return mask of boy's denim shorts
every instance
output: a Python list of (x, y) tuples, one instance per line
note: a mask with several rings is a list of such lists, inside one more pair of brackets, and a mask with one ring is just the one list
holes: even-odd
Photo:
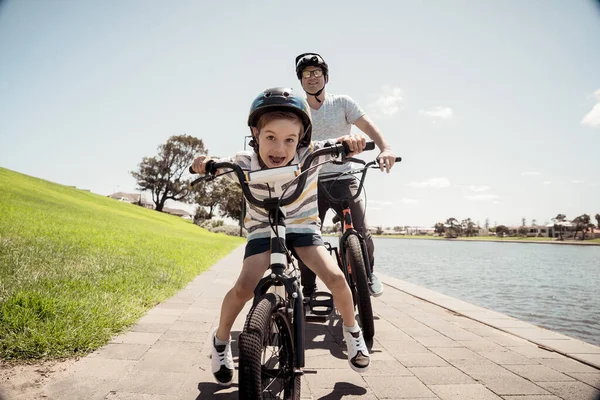
[[(293, 255), (298, 258), (294, 250), (296, 247), (319, 246), (324, 246), (323, 240), (320, 234), (306, 233), (288, 233), (286, 236), (286, 247), (291, 250)], [(250, 256), (270, 251), (271, 238), (259, 238), (248, 241), (245, 250), (244, 260)]]

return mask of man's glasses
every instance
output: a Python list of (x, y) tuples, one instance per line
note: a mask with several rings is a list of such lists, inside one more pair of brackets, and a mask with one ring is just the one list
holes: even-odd
[(306, 70), (302, 71), (302, 77), (305, 78), (310, 78), (311, 76), (311, 75), (315, 77), (316, 78), (323, 76), (323, 71), (319, 69), (315, 69), (317, 70)]

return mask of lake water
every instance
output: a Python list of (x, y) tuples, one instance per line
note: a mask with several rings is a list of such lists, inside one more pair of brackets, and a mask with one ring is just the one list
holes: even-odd
[(543, 244), (533, 244), (375, 238), (376, 260), (375, 270), (396, 278), (502, 313), (593, 344), (600, 345), (600, 246), (578, 246)]

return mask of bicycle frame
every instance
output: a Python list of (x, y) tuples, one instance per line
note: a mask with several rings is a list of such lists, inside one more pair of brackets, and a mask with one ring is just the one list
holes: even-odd
[(289, 251), (285, 253), (285, 213), (279, 206), (279, 198), (268, 199), (265, 209), (269, 210), (269, 221), (276, 221), (271, 227), (271, 263), (269, 267), (271, 273), (260, 280), (254, 291), (254, 297), (253, 304), (272, 287), (281, 286), (285, 288), (286, 296), (285, 300), (286, 306), (284, 312), (287, 320), (290, 321), (289, 315), (292, 311), (292, 317), (291, 321), (294, 334), (294, 367), (298, 369), (304, 367), (305, 363), (305, 349), (304, 345), (305, 331), (305, 323), (303, 315), (303, 298), (297, 276), (290, 276), (285, 273), (289, 265), (290, 256)]

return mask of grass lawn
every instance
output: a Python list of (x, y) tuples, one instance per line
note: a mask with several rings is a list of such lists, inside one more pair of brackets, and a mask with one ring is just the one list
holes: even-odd
[(9, 360), (47, 359), (68, 357), (85, 354), (105, 344), (116, 334), (139, 319), (148, 309), (174, 294), (199, 274), (242, 243), (244, 239), (211, 233), (183, 219), (79, 190), (38, 179), (0, 168), (0, 359)]

